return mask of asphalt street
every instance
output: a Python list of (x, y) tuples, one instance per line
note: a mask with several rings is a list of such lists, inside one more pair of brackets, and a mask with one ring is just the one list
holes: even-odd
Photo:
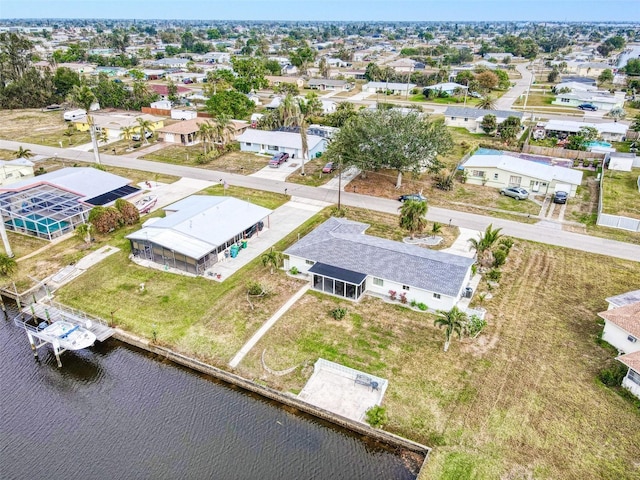
[[(222, 179), (230, 185), (282, 193), (300, 197), (332, 203), (338, 203), (339, 196), (343, 205), (390, 213), (397, 213), (399, 205), (398, 201), (347, 192), (306, 186), (261, 178), (143, 160), (120, 156), (101, 154), (101, 161), (105, 165), (210, 181), (218, 182)], [(635, 261), (640, 261), (640, 246), (608, 239), (590, 236), (561, 230), (557, 224), (545, 222), (534, 224), (528, 224), (435, 207), (429, 207), (427, 218), (432, 221), (483, 231), (489, 224), (502, 228), (503, 233), (512, 237)], [(0, 148), (16, 151), (20, 146), (30, 149), (34, 154), (62, 158), (73, 161), (94, 163), (93, 153), (4, 140), (0, 140)]]

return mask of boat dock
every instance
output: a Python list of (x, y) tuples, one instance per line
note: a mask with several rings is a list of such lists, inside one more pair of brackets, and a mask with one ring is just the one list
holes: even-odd
[(22, 313), (31, 315), (43, 321), (54, 322), (62, 320), (84, 328), (92, 332), (100, 342), (104, 341), (114, 334), (114, 329), (109, 326), (107, 321), (103, 319), (55, 302), (39, 302), (23, 308)]
[[(21, 309), (21, 313), (14, 318), (14, 323), (19, 327), (24, 329), (28, 338), (35, 358), (38, 359), (38, 349), (50, 343), (57, 361), (58, 367), (62, 366), (60, 355), (68, 349), (74, 350), (85, 348), (93, 344), (94, 339), (101, 342), (114, 335), (114, 331), (104, 319), (89, 315), (84, 312), (53, 302), (37, 302)], [(74, 340), (72, 344), (64, 340), (76, 330), (84, 332), (84, 337), (89, 339), (88, 344), (78, 346)], [(55, 332), (48, 331), (59, 325), (63, 330)], [(65, 331), (63, 325), (68, 325)]]

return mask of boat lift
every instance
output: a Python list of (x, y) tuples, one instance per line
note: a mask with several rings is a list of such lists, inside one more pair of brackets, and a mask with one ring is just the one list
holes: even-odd
[(22, 313), (14, 319), (14, 323), (25, 330), (35, 358), (38, 359), (38, 348), (51, 343), (59, 367), (63, 367), (59, 356), (67, 350), (78, 350), (93, 345), (95, 340), (103, 341), (113, 335), (114, 329), (110, 328), (105, 320), (91, 316), (83, 312), (57, 304), (50, 304), (36, 303), (22, 309)]

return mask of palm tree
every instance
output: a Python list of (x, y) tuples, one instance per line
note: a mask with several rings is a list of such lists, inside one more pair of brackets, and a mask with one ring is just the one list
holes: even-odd
[(442, 226), (442, 225), (436, 222), (434, 222), (431, 230), (432, 237), (434, 237), (439, 233), (441, 232)]
[(213, 136), (213, 132), (214, 128), (210, 121), (208, 120), (200, 124), (199, 123), (197, 134), (201, 139), (203, 144), (203, 153), (206, 157), (207, 151), (207, 143), (211, 140)]
[(500, 233), (502, 228), (493, 229), (492, 224), (489, 224), (484, 233), (479, 236), (479, 238), (473, 239), (474, 238), (468, 240), (471, 245), (470, 249), (476, 251), (477, 262), (481, 265), (492, 263), (493, 260), (487, 258), (492, 248), (502, 236)]
[(121, 128), (121, 132), (120, 135), (124, 140), (128, 142), (128, 146), (129, 150), (133, 147), (131, 147), (131, 142), (134, 132), (135, 132), (134, 127), (130, 126), (126, 127)]
[(79, 106), (87, 112), (89, 112), (92, 104), (96, 101), (96, 97), (92, 90), (90, 89), (88, 85), (84, 84), (82, 85), (74, 85), (73, 88), (69, 94), (69, 100), (75, 105)]
[(440, 310), (438, 312), (438, 317), (434, 322), (434, 326), (445, 327), (445, 340), (444, 351), (447, 352), (449, 347), (452, 335), (456, 333), (460, 339), (467, 317), (468, 316), (455, 305), (449, 312)]
[(305, 115), (303, 114), (300, 103), (289, 93), (282, 101), (278, 108), (278, 113), (281, 125), (287, 127), (298, 127), (300, 132), (301, 140), (302, 159), (301, 160), (301, 175), (305, 176), (304, 166), (305, 160), (308, 155), (307, 124)]
[(70, 124), (65, 132), (63, 132), (63, 135), (68, 138), (68, 145), (70, 145), (72, 144), (71, 139), (74, 133), (74, 127), (71, 125)]
[(399, 226), (408, 231), (413, 240), (415, 233), (420, 232), (426, 227), (427, 221), (425, 217), (428, 209), (426, 201), (410, 200), (406, 200), (399, 209), (400, 213)]
[(109, 138), (108, 134), (106, 130), (102, 130), (99, 136), (98, 135), (98, 140), (99, 142), (103, 142), (105, 144), (108, 142)]
[(17, 268), (17, 264), (16, 260), (7, 254), (0, 254), (0, 276), (9, 276), (14, 273)]
[(14, 158), (19, 159), (19, 158), (23, 158), (27, 159), (33, 157), (33, 153), (30, 149), (26, 149), (21, 146), (13, 153)]
[(485, 97), (480, 99), (477, 105), (477, 109), (494, 110), (495, 108), (495, 100), (492, 96), (488, 95)]
[(273, 274), (275, 269), (279, 268), (282, 263), (283, 257), (283, 253), (276, 251), (272, 247), (268, 253), (264, 253), (261, 258), (262, 258), (262, 262), (265, 267), (268, 266), (270, 267), (270, 273)]
[(84, 223), (79, 225), (78, 225), (75, 230), (75, 235), (82, 239), (83, 239), (86, 244), (90, 244), (91, 238), (90, 234), (92, 225), (88, 223)]
[(229, 116), (222, 115), (215, 120), (213, 127), (213, 135), (215, 142), (219, 143), (222, 149), (224, 149), (226, 145), (234, 136), (236, 132), (235, 127)]
[(140, 129), (140, 133), (142, 137), (145, 144), (147, 145), (149, 144), (146, 133), (147, 131), (152, 132), (152, 128), (153, 124), (151, 121), (143, 119), (142, 117), (138, 117), (137, 119)]

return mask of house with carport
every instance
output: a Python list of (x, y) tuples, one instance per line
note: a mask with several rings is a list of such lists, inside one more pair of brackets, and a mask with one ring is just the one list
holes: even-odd
[(140, 230), (126, 236), (130, 240), (132, 256), (137, 259), (153, 262), (163, 268), (170, 268), (196, 275), (204, 275), (207, 270), (217, 263), (233, 257), (233, 250), (237, 253), (240, 244), (254, 234), (259, 235), (264, 228), (268, 228), (271, 210), (233, 197), (219, 196), (193, 195), (164, 208), (165, 218), (154, 217), (146, 221)]
[(362, 86), (362, 92), (371, 93), (373, 94), (378, 92), (383, 93), (389, 92), (394, 95), (402, 95), (406, 96), (410, 93), (412, 89), (416, 88), (416, 85), (411, 83), (383, 82), (368, 82)]
[(365, 234), (368, 224), (333, 217), (329, 219), (285, 251), (285, 269), (289, 270), (295, 267), (302, 275), (307, 275), (313, 290), (356, 301), (366, 293), (387, 298), (392, 290), (399, 297), (404, 294), (408, 302), (424, 303), (431, 309), (450, 310), (460, 299), (471, 278), (471, 269), (474, 259), (372, 236)]
[(309, 89), (315, 89), (323, 91), (349, 91), (353, 87), (353, 83), (348, 82), (345, 80), (331, 79), (317, 78), (313, 78), (308, 80), (307, 85)]
[(547, 136), (553, 136), (557, 137), (563, 135), (567, 136), (579, 133), (582, 127), (591, 127), (597, 130), (600, 138), (603, 140), (614, 141), (622, 141), (626, 134), (628, 128), (625, 124), (617, 122), (610, 122), (596, 123), (582, 122), (567, 120), (550, 120), (543, 125)]
[[(214, 119), (203, 117), (199, 117), (181, 121), (161, 128), (157, 130), (158, 134), (158, 141), (185, 146), (190, 146), (199, 143), (201, 139), (198, 133), (201, 125), (209, 122), (213, 123)], [(249, 126), (248, 122), (235, 120), (230, 121), (234, 129), (234, 139), (245, 131)]]
[(547, 164), (531, 160), (527, 160), (506, 154), (474, 154), (461, 166), (465, 173), (467, 183), (501, 189), (516, 186), (525, 188), (535, 195), (544, 195), (551, 194), (558, 190), (567, 191), (570, 197), (574, 197), (578, 188), (581, 184), (583, 175), (581, 171), (555, 165)]
[[(237, 137), (241, 151), (268, 154), (274, 154), (280, 152), (288, 152), (292, 160), (302, 158), (302, 142), (300, 134), (291, 132), (258, 130), (249, 128), (242, 134)], [(325, 151), (327, 144), (327, 139), (314, 135), (307, 135), (308, 153), (308, 158), (314, 158)]]

